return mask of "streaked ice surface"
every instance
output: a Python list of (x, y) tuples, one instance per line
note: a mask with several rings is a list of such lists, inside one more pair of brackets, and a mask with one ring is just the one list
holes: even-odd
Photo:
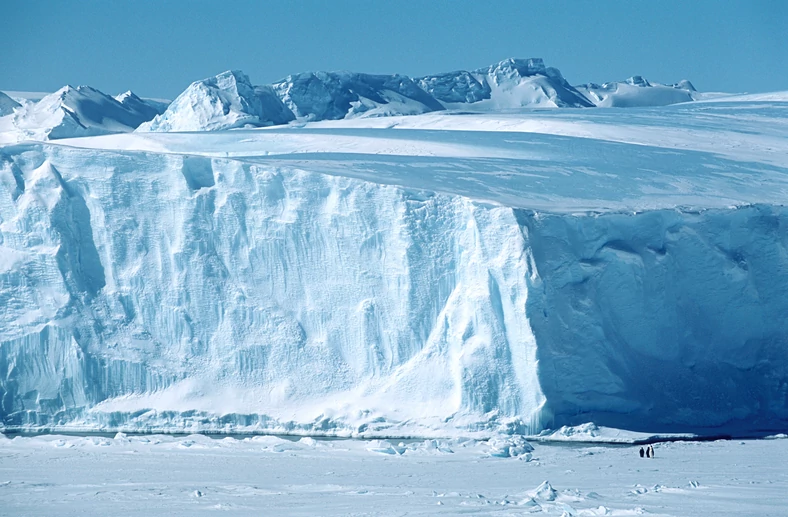
[(234, 515), (516, 515), (637, 516), (783, 516), (788, 505), (788, 477), (781, 462), (774, 459), (788, 456), (788, 440), (694, 442), (654, 444), (655, 459), (639, 458), (637, 447), (535, 445), (533, 452), (514, 457), (495, 457), (495, 449), (483, 441), (433, 440), (404, 443), (371, 441), (302, 439), (298, 442), (269, 437), (211, 439), (203, 436), (170, 437), (162, 436), (75, 437), (54, 435), (29, 438), (0, 439), (0, 513), (11, 515), (127, 515), (170, 516), (218, 513)]
[(455, 113), (324, 122), (295, 127), (201, 133), (126, 134), (2, 147), (0, 198), (0, 413), (6, 427), (278, 431), (303, 434), (445, 436), (538, 431), (548, 427), (587, 422), (648, 431), (755, 431), (784, 428), (788, 415), (788, 299), (783, 295), (788, 284), (788, 126), (785, 101), (702, 102), (654, 109), (530, 111), (491, 114)]

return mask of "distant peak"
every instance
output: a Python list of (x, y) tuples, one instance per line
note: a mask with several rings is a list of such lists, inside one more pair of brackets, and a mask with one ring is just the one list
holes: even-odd
[(688, 80), (684, 79), (680, 81), (679, 82), (672, 85), (673, 87), (679, 89), (683, 89), (694, 92), (697, 91), (693, 84)]
[(251, 85), (250, 79), (245, 73), (240, 70), (228, 70), (221, 73), (210, 79), (214, 80), (219, 84), (227, 82), (239, 83), (243, 84), (247, 84)]
[(644, 87), (648, 87), (653, 86), (646, 79), (638, 75), (636, 75), (629, 78), (625, 81), (628, 84), (636, 86)]
[(127, 99), (136, 100), (141, 100), (137, 95), (130, 90), (127, 90), (127, 91), (116, 96), (115, 99), (120, 102), (121, 102)]
[(494, 73), (495, 72), (515, 72), (522, 77), (530, 76), (539, 74), (546, 75), (546, 67), (542, 58), (508, 58), (486, 68), (479, 69), (478, 72)]

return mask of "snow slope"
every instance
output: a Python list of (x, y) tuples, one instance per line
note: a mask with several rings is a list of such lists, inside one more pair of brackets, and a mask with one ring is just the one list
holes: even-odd
[(137, 115), (144, 121), (148, 121), (164, 112), (169, 104), (168, 102), (146, 99), (142, 99), (129, 90), (117, 96), (114, 99), (128, 110)]
[(20, 104), (4, 93), (0, 91), (0, 116), (8, 115), (13, 113), (14, 109), (20, 107)]
[(674, 85), (666, 85), (650, 82), (640, 76), (633, 76), (623, 82), (613, 82), (600, 85), (591, 83), (575, 87), (590, 101), (598, 107), (627, 107), (661, 106), (685, 102), (690, 102), (699, 98), (693, 85), (688, 80), (683, 80)]
[(0, 182), (0, 412), (4, 425), (85, 428), (254, 430), (314, 434), (443, 435), (538, 431), (592, 421), (600, 425), (652, 432), (747, 432), (784, 428), (788, 419), (787, 303), (783, 294), (788, 282), (788, 105), (779, 101), (744, 101), (682, 105), (629, 111), (575, 110), (466, 115), (433, 112), (421, 116), (345, 120), (290, 127), (187, 134), (137, 133), (3, 147)]
[(192, 131), (219, 130), (248, 126), (262, 126), (287, 123), (295, 118), (288, 109), (276, 96), (269, 86), (252, 86), (247, 75), (239, 71), (228, 71), (214, 77), (194, 82), (168, 106), (165, 112), (137, 128), (141, 132)]

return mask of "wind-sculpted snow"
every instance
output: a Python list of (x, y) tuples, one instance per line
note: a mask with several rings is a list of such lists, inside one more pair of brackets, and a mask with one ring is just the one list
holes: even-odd
[(376, 129), (350, 120), (308, 127), (191, 134), (137, 133), (2, 148), (0, 189), (0, 421), (9, 429), (23, 426), (433, 436), (498, 432), (537, 433), (544, 428), (586, 423), (655, 432), (783, 429), (788, 421), (788, 368), (785, 288), (788, 284), (788, 212), (782, 203), (788, 190), (784, 106), (778, 101), (637, 111), (617, 122), (607, 115), (547, 114), (507, 118), (434, 114), (390, 120), (411, 129)]

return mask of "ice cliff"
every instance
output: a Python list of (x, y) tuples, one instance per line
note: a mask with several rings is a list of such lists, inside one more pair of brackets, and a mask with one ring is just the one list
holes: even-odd
[[(605, 115), (563, 115), (555, 110), (522, 118), (520, 129), (483, 131), (501, 120), (438, 113), (421, 121), (422, 130), (355, 128), (345, 125), (191, 134), (144, 133), (3, 147), (0, 177), (0, 421), (5, 426), (438, 435), (479, 432), (526, 432), (586, 422), (645, 431), (755, 432), (788, 424), (788, 297), (788, 211), (781, 201), (788, 193), (783, 111), (769, 102), (637, 112), (615, 127)], [(574, 126), (581, 136), (566, 136)]]

